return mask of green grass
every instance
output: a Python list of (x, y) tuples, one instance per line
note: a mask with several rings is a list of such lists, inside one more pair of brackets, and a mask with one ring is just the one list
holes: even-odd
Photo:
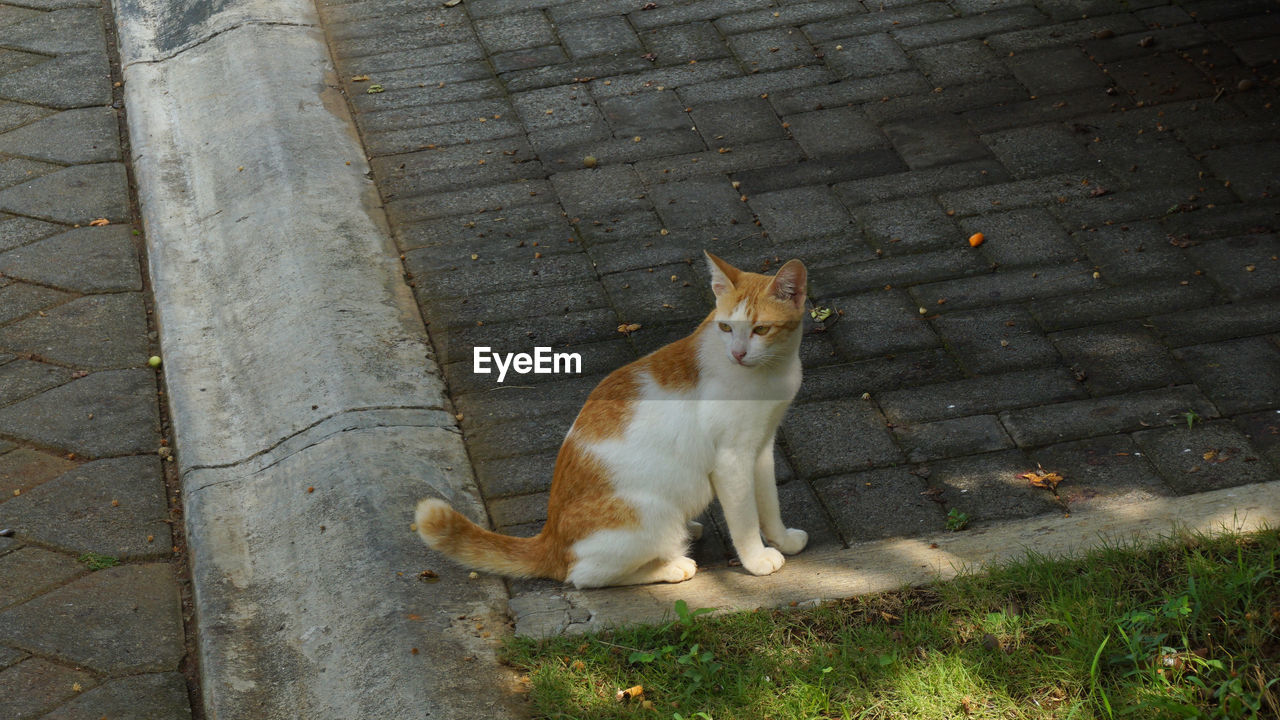
[[(525, 673), (536, 718), (699, 718), (703, 720), (806, 720), (812, 718), (1260, 718), (1280, 716), (1280, 535), (1269, 530), (1244, 536), (1172, 538), (1150, 548), (1108, 547), (1076, 561), (1053, 561), (1033, 555), (1016, 564), (926, 587), (862, 597), (801, 610), (761, 611), (702, 617), (678, 603), (670, 624), (627, 628), (606, 634), (544, 640), (514, 638), (506, 645), (505, 660)], [(616, 701), (615, 692), (638, 684), (645, 688), (643, 700)]]
[(96, 571), (112, 567), (118, 565), (119, 561), (114, 557), (93, 552), (87, 552), (79, 557), (78, 560), (86, 565), (91, 571)]

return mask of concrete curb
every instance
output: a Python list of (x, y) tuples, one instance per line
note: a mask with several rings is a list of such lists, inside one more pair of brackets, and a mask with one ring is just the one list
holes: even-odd
[(766, 577), (753, 577), (738, 568), (720, 568), (698, 573), (692, 580), (676, 585), (653, 585), (640, 588), (580, 591), (560, 588), (529, 593), (510, 599), (517, 635), (546, 636), (587, 632), (634, 623), (659, 623), (670, 616), (675, 601), (682, 598), (692, 607), (709, 607), (721, 612), (811, 603), (885, 591), (954, 577), (958, 572), (1020, 559), (1029, 551), (1052, 557), (1078, 554), (1105, 544), (1149, 541), (1178, 530), (1212, 533), (1227, 530), (1241, 532), (1280, 526), (1280, 481), (1229, 488), (1186, 496), (1122, 504), (1059, 516), (1043, 516), (1004, 522), (962, 532), (860, 543), (846, 549), (802, 553), (789, 559), (782, 571)]
[[(506, 693), (484, 627), (504, 619), (506, 589), (498, 579), (470, 580), (465, 572), (432, 560), (409, 528), (414, 501), (433, 493), (479, 521), (485, 516), (416, 305), (407, 287), (315, 14), (310, 0), (173, 3), (166, 0), (127, 0), (116, 7), (134, 166), (145, 228), (186, 511), (205, 706), (209, 718), (471, 718), (515, 715), (515, 694)], [(441, 581), (427, 585), (416, 578), (423, 568), (440, 569)]]

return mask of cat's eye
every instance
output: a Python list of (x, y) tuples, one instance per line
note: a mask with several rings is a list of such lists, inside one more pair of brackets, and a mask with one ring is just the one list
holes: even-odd
[(719, 322), (718, 325), (719, 329), (724, 332), (731, 332), (731, 326), (726, 322)]
[(768, 333), (770, 329), (769, 326), (762, 325), (758, 326), (755, 326), (752, 331), (754, 335), (764, 335)]

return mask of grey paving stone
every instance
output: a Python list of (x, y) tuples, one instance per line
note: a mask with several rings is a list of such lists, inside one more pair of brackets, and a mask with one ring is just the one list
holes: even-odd
[(522, 318), (531, 318), (552, 314), (606, 307), (609, 300), (597, 282), (580, 282), (568, 287), (556, 285), (504, 292), (465, 295), (446, 303), (428, 303), (424, 309), (425, 316), (432, 328), (450, 328), (474, 326), (478, 322), (487, 323)]
[(877, 288), (939, 281), (975, 275), (990, 270), (989, 266), (977, 254), (963, 250), (942, 250), (934, 252), (887, 257), (845, 265), (811, 269), (810, 280), (813, 294), (821, 298)]
[[(0, 10), (0, 25), (7, 26), (28, 20), (43, 13), (38, 10), (26, 7), (6, 6)], [(86, 0), (85, 5), (92, 4)], [(40, 3), (29, 3), (36, 6)]]
[(1271, 464), (1275, 469), (1280, 470), (1280, 410), (1268, 410), (1260, 412), (1239, 416), (1233, 419), (1236, 425)]
[(430, 248), (407, 252), (406, 265), (413, 277), (430, 277), (419, 285), (419, 292), (425, 296), (434, 297), (462, 296), (503, 291), (512, 291), (535, 286), (563, 284), (595, 278), (595, 273), (585, 253), (577, 252), (550, 254), (540, 258), (535, 257), (536, 248), (516, 248), (504, 252), (495, 250), (477, 256), (477, 260), (451, 264), (449, 258), (442, 258), (439, 251)]
[[(495, 459), (478, 458), (473, 465), (478, 485), (486, 500), (486, 505), (491, 507), (496, 499), (510, 496), (530, 499), (512, 501), (514, 511), (504, 513), (500, 518), (505, 521), (509, 519), (508, 515), (516, 515), (515, 519), (524, 522), (520, 517), (531, 518), (526, 522), (542, 523), (545, 519), (547, 495), (529, 495), (533, 493), (545, 493), (550, 487), (555, 465), (556, 450), (537, 454)], [(499, 516), (492, 516), (495, 526), (499, 525)], [(522, 506), (522, 511), (513, 512)]]
[(912, 71), (861, 78), (844, 78), (822, 85), (770, 92), (769, 100), (780, 114), (790, 114), (852, 104), (867, 103), (873, 101), (888, 102), (884, 99), (931, 91), (926, 79), (919, 73)]
[(625, 164), (553, 174), (550, 179), (557, 196), (568, 214), (588, 221), (601, 220), (629, 212), (651, 209), (652, 205), (646, 196), (646, 189), (633, 169)]
[(491, 120), (499, 120), (512, 115), (514, 109), (505, 99), (495, 98), (487, 98), (478, 100), (447, 103), (434, 106), (430, 112), (424, 112), (420, 107), (396, 108), (365, 113), (361, 117), (360, 127), (366, 134), (379, 133), (438, 125), (448, 125), (465, 122), (476, 122), (481, 118), (485, 118), (487, 122)]
[(83, 457), (101, 457), (154, 451), (159, 445), (159, 425), (154, 372), (148, 369), (100, 371), (0, 409), (0, 432), (47, 446), (63, 448)]
[(991, 49), (978, 40), (971, 39), (949, 44), (917, 49), (911, 52), (910, 57), (935, 85), (944, 86), (982, 81), (1009, 75), (1009, 70)]
[(1081, 398), (1086, 395), (1084, 389), (1062, 368), (1040, 368), (992, 376), (971, 378), (879, 393), (876, 398), (886, 417), (895, 424), (915, 423), (989, 413), (1012, 408), (1027, 408)]
[(660, 6), (656, 10), (633, 12), (628, 17), (635, 26), (642, 29), (669, 25), (677, 25), (702, 20), (710, 20), (728, 15), (773, 7), (769, 0), (699, 0), (688, 4)]
[(1134, 439), (1174, 491), (1180, 495), (1260, 482), (1269, 482), (1277, 479), (1277, 475), (1239, 430), (1226, 421), (1200, 424), (1189, 429), (1184, 425), (1135, 433)]
[(644, 135), (660, 130), (693, 130), (693, 122), (673, 91), (657, 91), (628, 96), (613, 97), (600, 101), (599, 108), (619, 138), (632, 138), (637, 135)]
[(1092, 277), (1092, 267), (1078, 263), (1068, 265), (1027, 267), (1016, 271), (999, 270), (986, 274), (954, 280), (915, 286), (909, 290), (919, 306), (932, 310), (962, 310), (1006, 303), (1055, 297), (1103, 287), (1102, 281)]
[(781, 119), (788, 124), (792, 135), (810, 157), (820, 157), (832, 155), (844, 155), (871, 150), (888, 146), (888, 139), (856, 108), (843, 107), (785, 116)]
[(656, 55), (658, 64), (687, 63), (691, 61), (700, 61), (727, 57), (729, 53), (727, 47), (720, 34), (710, 22), (694, 22), (686, 24), (660, 27), (641, 32), (640, 37), (648, 49)]
[(543, 12), (531, 11), (478, 20), (474, 24), (476, 33), (489, 52), (494, 54), (534, 47), (551, 45), (556, 42), (554, 30)]
[(1185, 413), (1191, 411), (1206, 419), (1217, 417), (1217, 411), (1194, 386), (1187, 385), (1074, 401), (1004, 412), (1000, 416), (1002, 423), (1020, 447), (1034, 447), (1054, 443), (1186, 422)]
[(5, 363), (0, 369), (0, 405), (4, 405), (30, 396), (66, 382), (72, 377), (72, 370), (45, 363), (21, 359)]
[(936, 116), (899, 121), (883, 126), (883, 130), (911, 169), (922, 169), (980, 159), (988, 155), (988, 149), (964, 126), (948, 116)]
[[(453, 65), (447, 72), (454, 73), (459, 68), (471, 68), (480, 64), (485, 56), (483, 48), (474, 40), (447, 45), (421, 48), (421, 38), (414, 34), (406, 34), (399, 36), (371, 38), (366, 44), (360, 41), (341, 44), (346, 55), (334, 53), (336, 60), (348, 76), (407, 70), (422, 70), (424, 79), (442, 71), (440, 65)], [(484, 62), (485, 73), (480, 77), (487, 76), (491, 66)], [(477, 79), (472, 75), (466, 79)]]
[(973, 375), (984, 375), (1054, 365), (1060, 361), (1057, 350), (1044, 336), (1026, 310), (1013, 306), (997, 307), (947, 313), (932, 319), (933, 326), (957, 358), (962, 367)]
[(905, 48), (925, 47), (970, 38), (979, 38), (1009, 31), (1043, 24), (1044, 16), (1034, 8), (1024, 7), (1012, 7), (983, 14), (951, 19), (939, 22), (894, 30), (891, 34)]
[(0, 152), (22, 155), (44, 161), (66, 164), (80, 164), (121, 160), (118, 122), (115, 110), (109, 107), (91, 107), (68, 110), (49, 116), (22, 127), (0, 135)]
[(49, 223), (31, 218), (7, 216), (0, 220), (0, 253), (67, 230), (66, 226)]
[(549, 10), (553, 21), (557, 23), (573, 20), (611, 15), (622, 14), (635, 9), (634, 3), (629, 0), (582, 0), (565, 4), (554, 4)]
[(5, 323), (64, 301), (72, 296), (66, 293), (52, 289), (19, 282), (0, 286), (0, 323)]
[(540, 526), (546, 521), (549, 492), (537, 492), (532, 494), (491, 498), (486, 502), (490, 517), (496, 529), (504, 534), (521, 525)]
[[(612, 308), (599, 308), (505, 322), (494, 322), (442, 331), (436, 337), (437, 352), (441, 362), (450, 363), (473, 359), (475, 347), (490, 347), (492, 352), (506, 353), (517, 352), (533, 352), (534, 347), (549, 347), (558, 352), (576, 345), (598, 342), (614, 338), (619, 318)], [(521, 375), (513, 372), (506, 376), (505, 383), (520, 382)], [(495, 367), (493, 377), (496, 382), (497, 372)]]
[[(540, 418), (537, 423), (531, 423), (523, 418), (514, 418), (507, 422), (499, 422), (465, 430), (470, 456), (477, 461), (511, 458), (520, 458), (557, 452), (576, 417), (577, 412), (566, 412)], [(485, 488), (485, 495), (516, 494), (546, 489), (546, 484), (525, 488)], [(546, 475), (546, 482), (550, 481), (551, 475)]]
[(84, 571), (84, 566), (69, 556), (34, 547), (24, 547), (0, 557), (0, 609), (25, 601), (63, 583)]
[(705, 279), (688, 265), (682, 263), (677, 265), (655, 266), (647, 269), (606, 275), (602, 280), (610, 299), (610, 305), (623, 321), (647, 323), (653, 325), (675, 322), (695, 323), (707, 315), (711, 307)]
[(955, 190), (941, 193), (938, 198), (944, 207), (962, 217), (987, 212), (993, 209), (1014, 209), (1022, 207), (1051, 207), (1052, 203), (1087, 198), (1093, 187), (1082, 184), (1080, 173), (1069, 173), (1005, 182), (992, 178), (989, 182), (974, 182)]
[(960, 224), (966, 237), (979, 232), (984, 233), (985, 241), (980, 247), (980, 252), (1001, 267), (1023, 267), (1048, 263), (1068, 263), (1080, 258), (1084, 255), (1053, 216), (1043, 209), (1024, 209), (998, 213), (990, 213), (962, 220)]
[(532, 418), (558, 414), (575, 413), (580, 410), (588, 395), (603, 378), (603, 375), (557, 380), (553, 382), (524, 385), (514, 385), (499, 392), (475, 392), (453, 398), (457, 407), (471, 427), (507, 421), (517, 417)]
[(48, 163), (20, 158), (9, 158), (0, 161), (0, 187), (8, 188), (57, 171), (59, 166)]
[(763, 97), (772, 92), (803, 87), (823, 85), (833, 79), (825, 67), (817, 66), (808, 66), (749, 75), (737, 78), (730, 78), (681, 87), (679, 91), (681, 99), (688, 105), (699, 101), (711, 102), (758, 96)]
[(896, 201), (862, 206), (855, 209), (854, 213), (861, 223), (865, 236), (875, 244), (876, 248), (889, 255), (907, 254), (924, 250), (937, 250), (955, 246), (959, 239), (959, 230), (935, 200), (929, 197), (918, 197)]
[(172, 566), (162, 564), (126, 565), (100, 570), (24, 604), (0, 613), (0, 636), (8, 643), (104, 673), (164, 672), (176, 670), (184, 652), (182, 622), (177, 584)]
[(42, 658), (30, 658), (0, 672), (0, 709), (6, 716), (22, 720), (29, 720), (37, 717), (75, 695), (74, 685), (80, 684), (82, 688), (92, 687), (95, 683), (94, 676), (86, 672), (57, 665)]
[(551, 193), (550, 184), (544, 180), (529, 180), (527, 181), (450, 191), (395, 200), (387, 203), (388, 216), (396, 223), (405, 223), (485, 212), (507, 211), (525, 205), (541, 204), (540, 198)]
[(871, 403), (855, 397), (793, 406), (784, 420), (781, 431), (789, 449), (797, 472), (803, 477), (810, 479), (854, 471), (897, 464), (904, 460), (896, 446), (882, 416)]
[(107, 680), (104, 684), (85, 693), (45, 716), (45, 720), (98, 720), (102, 717), (144, 720), (187, 720), (192, 717), (185, 679), (179, 672), (146, 674)]
[(880, 32), (887, 32), (897, 27), (905, 27), (940, 20), (951, 16), (951, 12), (945, 5), (930, 3), (921, 3), (901, 7), (887, 8), (883, 11), (855, 14), (831, 20), (806, 25), (802, 28), (816, 43), (839, 38), (868, 35)]
[(982, 141), (989, 146), (1000, 161), (1016, 178), (1027, 178), (1073, 170), (1084, 172), (1098, 166), (1098, 161), (1086, 151), (1085, 144), (1078, 135), (1058, 123), (1054, 124), (1010, 129), (981, 136)]
[(44, 357), (56, 363), (95, 369), (137, 367), (145, 361), (149, 348), (145, 310), (141, 295), (136, 292), (81, 297), (47, 311), (42, 315), (33, 316), (0, 329), (0, 345)]
[(1059, 497), (1071, 512), (1089, 509), (1113, 507), (1126, 503), (1141, 502), (1172, 494), (1169, 488), (1162, 480), (1129, 436), (1115, 435), (1053, 445), (1033, 452), (1032, 457), (1045, 471), (1058, 473), (1063, 479), (1057, 489)]
[(92, 53), (105, 57), (107, 49), (100, 11), (95, 8), (76, 8), (72, 9), (59, 9), (33, 16), (26, 20), (0, 27), (0, 43), (9, 48), (56, 56), (65, 54)]
[(1007, 61), (1016, 77), (1033, 95), (1052, 95), (1085, 88), (1105, 88), (1112, 84), (1107, 75), (1078, 48), (1055, 48), (1036, 52), (1018, 53)]
[(922, 494), (926, 486), (922, 479), (910, 473), (907, 467), (892, 467), (836, 476), (815, 481), (817, 492), (831, 512), (843, 537), (850, 543), (891, 537), (916, 535), (937, 532), (945, 527), (944, 512), (940, 506)]
[(1173, 236), (1157, 224), (1150, 222), (1138, 222), (1131, 224), (1104, 226), (1076, 233), (1075, 237), (1087, 254), (1108, 280), (1122, 284), (1141, 282), (1163, 277), (1168, 278), (1191, 279), (1193, 269), (1184, 252), (1171, 243)]
[(995, 520), (1024, 518), (1064, 511), (1050, 491), (1034, 487), (1017, 475), (1037, 469), (1020, 450), (1009, 450), (1000, 452), (938, 462), (930, 465), (929, 484), (943, 490), (939, 498), (948, 507), (966, 513), (974, 523), (981, 523)]
[(1093, 292), (1034, 302), (1029, 307), (1045, 331), (1054, 331), (1134, 318), (1147, 317), (1172, 310), (1193, 308), (1212, 303), (1213, 288), (1203, 281), (1185, 285), (1167, 280), (1137, 285), (1111, 287)]
[(911, 61), (888, 33), (827, 40), (819, 47), (823, 51), (825, 64), (840, 78), (854, 78), (876, 76), (913, 69)]
[(766, 99), (752, 98), (736, 101), (693, 105), (691, 114), (693, 122), (709, 147), (713, 148), (738, 146), (749, 143), (785, 138), (785, 132)]
[(824, 306), (845, 313), (840, 321), (825, 333), (845, 357), (860, 359), (897, 353), (939, 347), (941, 342), (918, 312), (917, 308), (904, 291), (895, 289), (874, 291), (858, 295), (833, 297), (823, 295), (820, 299)]
[(840, 0), (802, 0), (804, 1), (782, 4), (777, 7), (721, 17), (716, 23), (717, 27), (726, 34), (731, 34), (782, 26), (795, 26), (808, 22), (860, 12), (861, 8)]
[(1112, 325), (1093, 326), (1051, 334), (1050, 338), (1071, 368), (1082, 376), (1086, 385), (1094, 395), (1099, 396), (1186, 383), (1187, 376), (1174, 361), (1166, 347), (1138, 322), (1128, 322)]
[(935, 422), (894, 426), (893, 432), (907, 456), (908, 461), (915, 463), (987, 452), (1012, 448), (1014, 444), (994, 415), (976, 415)]
[(817, 62), (813, 49), (803, 34), (797, 29), (790, 27), (777, 27), (729, 36), (728, 45), (741, 62), (744, 69), (749, 73), (793, 68)]
[(1188, 369), (1196, 384), (1224, 415), (1229, 416), (1247, 412), (1280, 407), (1280, 350), (1272, 339), (1254, 337), (1182, 348), (1173, 352), (1174, 356)]
[(105, 53), (87, 52), (59, 56), (43, 63), (17, 71), (0, 78), (0, 98), (30, 103), (61, 109), (111, 104), (111, 77)]
[[(128, 225), (111, 225), (104, 227), (89, 227), (76, 229), (0, 254), (0, 273), (32, 282), (84, 293), (138, 291), (142, 289), (139, 264), (133, 239), (133, 228)], [(47, 228), (37, 228), (38, 232), (64, 228), (48, 224)]]
[(15, 186), (0, 192), (0, 209), (18, 214), (27, 215), (56, 222), (86, 224), (94, 219), (105, 218), (112, 222), (123, 223), (129, 221), (128, 188), (124, 166), (118, 163), (72, 166)]
[(1119, 37), (1145, 30), (1142, 22), (1129, 13), (1104, 13), (1068, 22), (1047, 23), (1025, 29), (999, 33), (989, 37), (988, 41), (995, 50), (1003, 54), (1010, 52), (1020, 53), (1047, 48), (1073, 46), (1094, 41), (1096, 32), (1109, 29)]
[(24, 653), (10, 648), (0, 647), (0, 670), (4, 670), (29, 656)]
[(1213, 342), (1280, 331), (1280, 301), (1272, 299), (1263, 299), (1248, 302), (1202, 308), (1152, 317), (1152, 324), (1169, 345), (1174, 347)]
[(683, 228), (736, 223), (746, 225), (753, 220), (744, 203), (727, 178), (696, 178), (654, 186), (649, 193), (655, 209), (668, 227)]
[(803, 401), (858, 397), (867, 392), (873, 393), (873, 399), (878, 392), (925, 384), (959, 380), (963, 374), (944, 350), (938, 349), (897, 354), (892, 357), (881, 357), (844, 364), (829, 364), (825, 367), (813, 366), (812, 361), (806, 362), (805, 377), (796, 401)]
[(635, 30), (624, 17), (601, 17), (558, 24), (557, 31), (570, 57), (574, 60), (604, 55), (640, 54), (642, 47)]
[(572, 84), (532, 90), (513, 95), (510, 100), (517, 110), (526, 129), (532, 131), (536, 131), (552, 127), (583, 124), (603, 120), (587, 87), (581, 84)]
[(1274, 297), (1280, 286), (1280, 261), (1275, 260), (1280, 254), (1280, 239), (1274, 234), (1255, 234), (1224, 239), (1192, 247), (1186, 251), (1197, 268), (1201, 269), (1222, 288), (1227, 296), (1237, 301), (1254, 298)]
[(844, 155), (826, 155), (814, 159), (802, 157), (799, 147), (793, 143), (794, 155), (783, 150), (784, 157), (774, 164), (734, 173), (734, 179), (740, 182), (744, 192), (750, 194), (783, 190), (806, 185), (846, 185), (856, 179), (866, 179), (870, 182), (887, 175), (905, 171), (905, 165), (896, 153), (890, 149), (880, 149)]
[(74, 462), (66, 458), (27, 448), (18, 448), (0, 456), (0, 490), (7, 501), (16, 497), (76, 467)]
[(783, 242), (852, 232), (851, 219), (830, 188), (822, 186), (791, 189), (751, 196), (749, 203), (774, 241)]
[(122, 559), (169, 557), (172, 544), (160, 462), (156, 455), (94, 460), (7, 501), (0, 512), (6, 525), (22, 535), (73, 553), (94, 552)]
[[(832, 525), (822, 504), (808, 483), (804, 482), (785, 482), (779, 473), (778, 482), (779, 503), (784, 523), (789, 527), (804, 529), (809, 536), (808, 548), (831, 547), (839, 547), (843, 545), (840, 534)], [(778, 457), (777, 462), (785, 466), (785, 461)], [(718, 527), (727, 527), (727, 523), (721, 523)], [(715, 506), (718, 513), (720, 509), (718, 502)]]

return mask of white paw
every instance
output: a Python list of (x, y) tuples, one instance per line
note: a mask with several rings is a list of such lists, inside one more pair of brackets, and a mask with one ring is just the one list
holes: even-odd
[(782, 539), (774, 539), (770, 541), (784, 554), (789, 555), (793, 555), (800, 552), (807, 545), (808, 535), (804, 530), (791, 528), (786, 530)]
[(692, 559), (688, 557), (679, 557), (667, 564), (661, 571), (661, 581), (671, 583), (678, 583), (690, 579), (695, 575), (697, 567), (696, 562)]
[(703, 535), (703, 526), (701, 523), (694, 521), (689, 521), (687, 524), (687, 528), (689, 535), (691, 541), (697, 541), (701, 539)]
[(771, 574), (781, 568), (785, 562), (783, 555), (776, 549), (766, 547), (750, 558), (740, 557), (743, 567), (753, 574), (758, 576)]

